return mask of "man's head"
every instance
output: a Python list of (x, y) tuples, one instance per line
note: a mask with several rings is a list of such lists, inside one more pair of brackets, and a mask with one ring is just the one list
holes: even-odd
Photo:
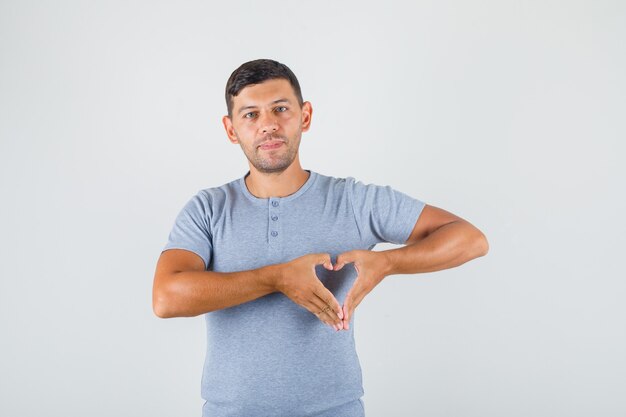
[(310, 125), (312, 110), (310, 102), (303, 102), (298, 81), (290, 69), (283, 64), (269, 59), (260, 59), (244, 63), (231, 74), (226, 87), (226, 98), (228, 113), (222, 120), (230, 141), (240, 145), (252, 167), (262, 173), (273, 173), (285, 171), (295, 160), (299, 166), (298, 151), (302, 132), (307, 131)]
[(230, 76), (226, 84), (225, 95), (228, 115), (232, 120), (233, 114), (233, 101), (240, 91), (249, 85), (258, 84), (271, 79), (286, 79), (290, 84), (301, 109), (303, 102), (300, 86), (295, 74), (285, 65), (274, 60), (268, 59), (256, 59), (258, 60), (249, 61), (239, 66)]

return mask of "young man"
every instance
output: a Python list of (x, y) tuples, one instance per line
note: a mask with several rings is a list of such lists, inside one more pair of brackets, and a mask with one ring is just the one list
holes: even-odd
[[(201, 190), (180, 210), (157, 265), (153, 290), (153, 307), (156, 315), (163, 318), (205, 315), (208, 340), (202, 381), (203, 417), (258, 416), (305, 416), (364, 417), (362, 375), (354, 343), (353, 326), (355, 309), (367, 294), (387, 276), (434, 271), (454, 267), (487, 253), (488, 243), (482, 232), (461, 218), (389, 187), (329, 176), (301, 168), (298, 151), (302, 133), (310, 128), (312, 113), (311, 102), (303, 102), (298, 80), (287, 66), (272, 60), (260, 59), (244, 63), (231, 74), (226, 86), (227, 115), (222, 120), (230, 142), (240, 145), (250, 165), (247, 174), (221, 186)], [(381, 241), (406, 245), (388, 251), (370, 251)]]

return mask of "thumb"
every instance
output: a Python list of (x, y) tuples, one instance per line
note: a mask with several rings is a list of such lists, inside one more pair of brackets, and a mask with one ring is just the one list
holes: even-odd
[(333, 265), (331, 259), (331, 257), (329, 253), (323, 253), (322, 255), (321, 253), (317, 261), (317, 264), (323, 264), (324, 267), (329, 270), (333, 270)]
[(352, 300), (349, 293), (348, 296), (344, 299), (344, 303), (342, 307), (343, 313), (343, 319), (342, 317), (343, 324), (343, 328), (347, 330), (348, 328), (349, 330), (349, 323), (351, 319), (352, 301)]
[(337, 271), (343, 268), (343, 267), (346, 263), (350, 263), (354, 261), (351, 250), (350, 252), (345, 252), (337, 256), (336, 263), (335, 261), (334, 271)]

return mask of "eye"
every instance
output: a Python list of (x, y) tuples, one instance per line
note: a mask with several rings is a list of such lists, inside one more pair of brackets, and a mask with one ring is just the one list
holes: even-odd
[(250, 118), (247, 116), (255, 113), (253, 112), (249, 112), (248, 114), (247, 112), (244, 116), (244, 118)]
[(286, 109), (282, 111), (280, 112), (283, 112), (287, 110), (287, 107), (283, 106), (279, 106), (281, 107), (277, 107), (277, 109)]

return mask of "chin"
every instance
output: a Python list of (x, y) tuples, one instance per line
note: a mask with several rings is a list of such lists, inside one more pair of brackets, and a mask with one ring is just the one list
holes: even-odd
[(260, 172), (267, 173), (271, 173), (282, 172), (286, 170), (291, 164), (293, 161), (287, 163), (283, 163), (281, 160), (281, 163), (271, 164), (253, 164), (256, 169)]

